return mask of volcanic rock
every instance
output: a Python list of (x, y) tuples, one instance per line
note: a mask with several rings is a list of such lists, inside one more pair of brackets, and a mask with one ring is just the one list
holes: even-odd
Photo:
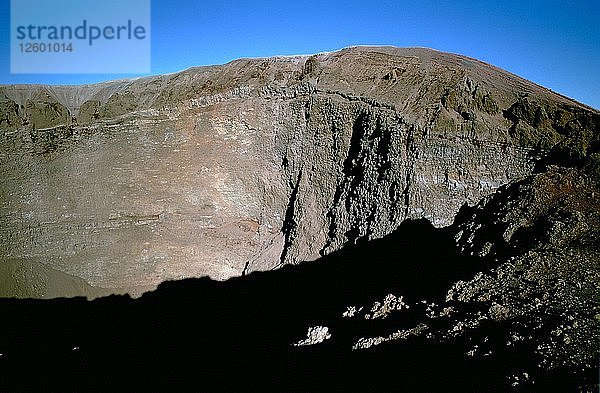
[[(139, 294), (166, 280), (203, 276), (222, 279), (314, 259), (348, 245), (386, 236), (407, 219), (425, 218), (438, 227), (450, 225), (462, 205), (474, 205), (506, 183), (531, 175), (537, 166), (583, 162), (598, 149), (599, 112), (490, 65), (466, 57), (417, 48), (355, 47), (318, 55), (236, 60), (221, 66), (199, 67), (172, 74), (78, 86), (0, 85), (0, 260), (4, 263), (31, 263), (81, 278), (92, 286)], [(28, 295), (40, 296), (33, 288)]]

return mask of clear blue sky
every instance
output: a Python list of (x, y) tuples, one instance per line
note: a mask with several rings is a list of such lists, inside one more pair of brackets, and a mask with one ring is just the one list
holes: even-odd
[[(334, 50), (350, 45), (369, 44), (403, 46), (422, 46), (469, 56), (488, 62), (596, 108), (600, 108), (600, 0), (557, 0), (485, 1), (481, 0), (431, 1), (427, 0), (363, 1), (350, 0), (322, 1), (293, 0), (203, 1), (152, 0), (152, 74), (167, 73), (198, 65), (219, 64), (241, 57), (258, 57), (282, 54), (303, 54)], [(9, 56), (9, 0), (0, 0), (0, 83), (34, 83), (67, 84), (93, 82), (133, 75), (68, 74), (64, 75), (11, 75)]]

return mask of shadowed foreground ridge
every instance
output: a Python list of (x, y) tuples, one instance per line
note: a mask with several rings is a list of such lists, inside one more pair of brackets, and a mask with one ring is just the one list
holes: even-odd
[[(205, 276), (221, 279), (320, 257), (357, 241), (380, 238), (394, 231), (403, 220), (426, 218), (437, 227), (449, 225), (462, 205), (474, 205), (503, 185), (533, 173), (537, 165), (582, 163), (598, 149), (598, 112), (502, 70), (467, 57), (418, 48), (356, 47), (316, 55), (237, 60), (221, 66), (199, 67), (173, 74), (79, 86), (0, 85), (0, 260), (13, 266), (17, 276), (25, 277), (9, 296), (58, 297), (64, 280), (64, 296), (72, 295), (72, 287), (91, 298), (107, 292), (139, 295), (166, 280)], [(59, 279), (47, 288), (47, 273)]]
[[(28, 300), (0, 299), (0, 311), (5, 319), (0, 328), (0, 369), (2, 390), (28, 391), (40, 385), (60, 387), (62, 391), (136, 388), (230, 391), (249, 390), (274, 391), (455, 391), (468, 392), (489, 391), (592, 392), (598, 389), (597, 370), (597, 289), (600, 282), (598, 264), (598, 166), (591, 164), (579, 169), (554, 167), (502, 189), (498, 194), (472, 208), (464, 208), (452, 226), (438, 230), (425, 220), (406, 222), (385, 238), (346, 247), (316, 261), (218, 282), (205, 278), (162, 283), (157, 290), (134, 300), (120, 295), (89, 301), (82, 299)], [(305, 334), (310, 327), (326, 328), (331, 337)], [(497, 230), (488, 230), (496, 224), (511, 232), (511, 237), (496, 236)], [(33, 369), (39, 379), (28, 378)], [(539, 230), (549, 224), (553, 230)]]

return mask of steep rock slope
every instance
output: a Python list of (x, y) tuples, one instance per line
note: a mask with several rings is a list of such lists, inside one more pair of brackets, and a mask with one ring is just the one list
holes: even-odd
[(385, 236), (407, 218), (426, 218), (436, 226), (449, 225), (462, 204), (472, 205), (507, 182), (528, 175), (541, 163), (582, 160), (597, 150), (600, 113), (489, 65), (465, 57), (428, 50), (381, 47), (358, 47), (319, 55), (237, 60), (222, 66), (194, 68), (174, 74), (85, 86), (1, 86), (0, 101), (0, 259), (26, 259), (80, 277), (96, 287), (127, 288), (135, 294), (168, 279), (206, 275), (220, 279), (319, 257), (350, 243)]
[[(596, 154), (584, 166), (567, 168), (552, 165), (540, 172), (505, 186), (473, 207), (463, 209), (447, 234), (455, 239), (454, 251), (463, 256), (462, 260), (453, 258), (452, 252), (447, 252), (455, 270), (472, 268), (470, 272), (463, 270), (462, 277), (451, 285), (444, 299), (439, 293), (419, 303), (389, 295), (372, 306), (364, 303), (352, 306), (352, 319), (398, 318), (384, 327), (373, 324), (373, 330), (355, 342), (354, 348), (360, 350), (425, 337), (429, 340), (449, 342), (460, 347), (466, 356), (477, 360), (494, 359), (511, 364), (504, 372), (506, 384), (519, 391), (596, 391), (598, 387), (598, 329), (600, 273), (600, 182), (600, 162)], [(567, 373), (561, 378), (572, 379), (573, 387), (539, 386), (540, 379), (550, 372)]]

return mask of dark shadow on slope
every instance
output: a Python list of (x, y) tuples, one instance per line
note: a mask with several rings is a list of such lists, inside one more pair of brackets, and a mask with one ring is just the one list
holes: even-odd
[[(375, 328), (393, 331), (403, 325), (414, 326), (415, 317), (392, 318), (379, 322), (349, 321), (340, 316), (348, 305), (368, 305), (392, 292), (410, 301), (443, 297), (451, 283), (480, 269), (476, 260), (458, 256), (447, 229), (434, 229), (427, 221), (408, 221), (386, 238), (350, 247), (315, 261), (220, 282), (202, 278), (162, 284), (159, 289), (136, 300), (121, 296), (114, 296), (89, 302), (83, 299), (29, 300), (0, 299), (0, 391), (93, 391), (97, 390), (208, 391), (283, 391), (288, 392), (341, 391), (424, 391), (502, 391), (507, 387), (502, 373), (511, 363), (502, 361), (476, 362), (466, 358), (460, 345), (438, 344), (419, 338), (405, 343), (385, 345), (366, 351), (351, 351), (352, 343)], [(307, 328), (316, 325), (327, 325), (334, 337), (319, 346), (295, 347), (290, 344), (305, 337)]]

